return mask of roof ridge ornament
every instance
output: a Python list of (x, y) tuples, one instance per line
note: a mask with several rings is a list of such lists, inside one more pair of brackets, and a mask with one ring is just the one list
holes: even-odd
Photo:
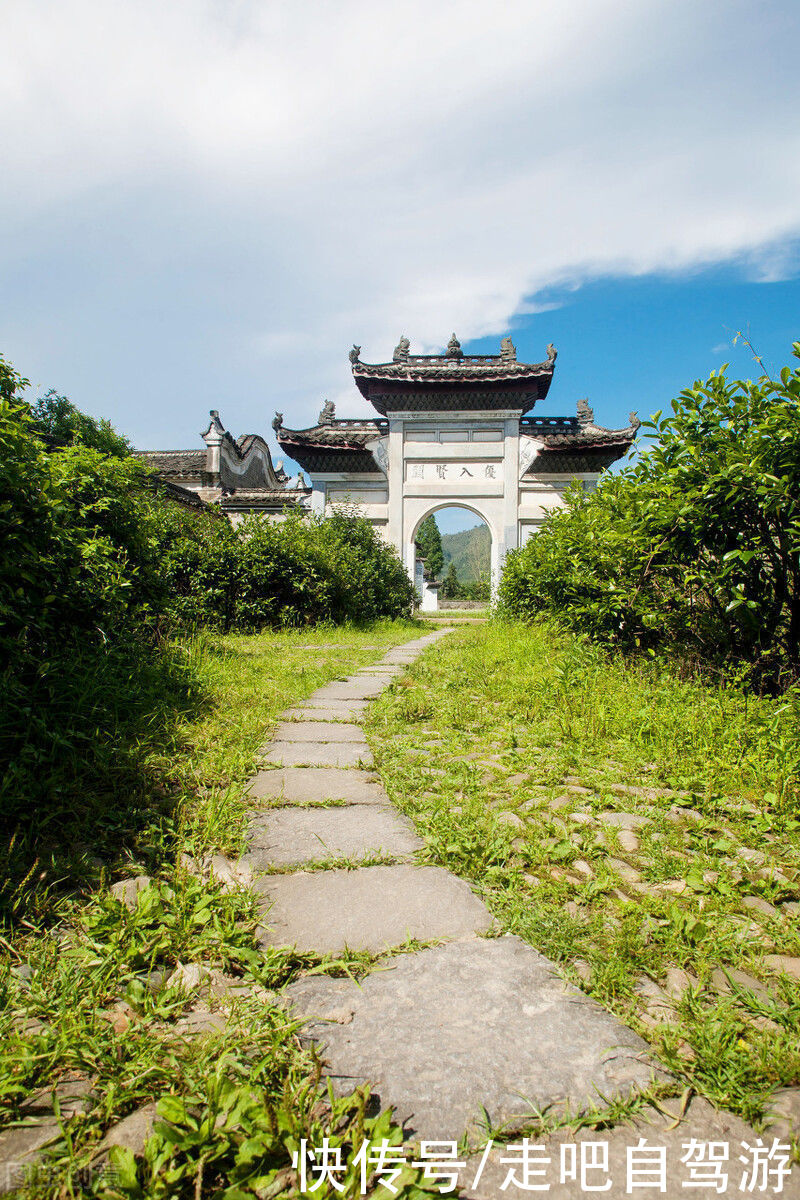
[(547, 346), (547, 361), (552, 364), (554, 364), (556, 360), (558, 352), (554, 344), (550, 343)]
[(330, 425), (334, 423), (335, 419), (335, 403), (326, 399), (318, 418), (318, 426)]
[(407, 362), (409, 356), (410, 340), (403, 334), (393, 352), (393, 362)]
[(463, 353), (460, 342), (454, 332), (448, 342), (446, 354), (447, 358), (459, 359), (463, 358)]
[(283, 413), (276, 411), (275, 415), (271, 423), (273, 429), (277, 434), (283, 428)]
[(589, 425), (594, 423), (594, 413), (593, 408), (589, 406), (588, 398), (580, 398), (577, 402), (577, 410), (578, 420), (581, 425)]
[(501, 339), (500, 348), (500, 357), (503, 362), (517, 362), (517, 352), (510, 335)]
[(352, 348), (348, 356), (350, 361), (353, 366), (356, 366), (359, 362), (361, 347), (360, 345), (353, 344)]

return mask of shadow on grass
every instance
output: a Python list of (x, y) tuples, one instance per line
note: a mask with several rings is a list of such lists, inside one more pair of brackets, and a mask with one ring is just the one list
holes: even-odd
[(132, 859), (146, 868), (156, 867), (172, 839), (170, 820), (180, 789), (171, 785), (164, 763), (176, 752), (176, 725), (204, 708), (206, 701), (186, 653), (173, 646), (125, 635), (102, 647), (74, 642), (55, 659), (0, 678), (0, 921), (44, 918), (60, 894), (97, 885), (103, 870)]

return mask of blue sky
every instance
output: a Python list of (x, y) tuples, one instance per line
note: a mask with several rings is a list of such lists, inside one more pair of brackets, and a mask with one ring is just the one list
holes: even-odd
[(612, 426), (662, 406), (683, 386), (727, 360), (740, 375), (754, 370), (746, 349), (729, 347), (736, 329), (746, 328), (766, 361), (780, 366), (800, 332), (800, 76), (796, 68), (800, 5), (739, 0), (573, 0), (569, 6), (528, 0), (456, 0), (435, 6), (424, 0), (302, 0), (118, 0), (5, 0), (0, 48), (0, 130), (4, 167), (0, 188), (0, 351), (41, 390), (55, 386), (86, 411), (108, 417), (143, 449), (196, 447), (210, 408), (217, 408), (230, 431), (268, 434), (275, 410), (297, 428), (312, 423), (327, 397), (348, 417), (367, 412), (350, 379), (347, 351), (357, 341), (367, 362), (388, 358), (401, 332), (421, 351), (438, 351), (455, 329), (467, 350), (491, 349), (511, 330), (521, 358), (540, 360), (550, 340), (560, 351), (547, 412), (572, 412), (578, 396), (589, 396), (599, 422)]

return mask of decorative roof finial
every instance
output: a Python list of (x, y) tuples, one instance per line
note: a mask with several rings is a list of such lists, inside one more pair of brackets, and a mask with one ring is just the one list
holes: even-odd
[(500, 345), (500, 357), (503, 362), (512, 362), (516, 361), (517, 352), (510, 336), (502, 338)]
[(273, 419), (271, 424), (273, 429), (276, 433), (279, 433), (283, 425), (283, 413), (276, 411), (275, 417)]
[(326, 399), (318, 418), (318, 426), (333, 424), (335, 418), (335, 403)]
[(461, 344), (454, 333), (453, 333), (449, 342), (448, 341), (446, 356), (450, 358), (460, 359), (464, 356), (461, 348)]
[(555, 346), (551, 343), (547, 345), (547, 359), (550, 364), (554, 364), (556, 360), (558, 352)]
[(594, 419), (594, 415), (593, 408), (589, 406), (588, 398), (582, 398), (577, 401), (577, 410), (578, 420), (581, 425), (588, 425), (593, 423)]
[(404, 334), (400, 339), (393, 353), (393, 362), (404, 362), (408, 360), (410, 341)]
[(634, 410), (629, 413), (629, 425), (634, 431), (638, 431), (641, 425), (641, 421), (638, 417), (638, 412)]
[(359, 361), (361, 346), (354, 344), (349, 354), (349, 360), (354, 367)]

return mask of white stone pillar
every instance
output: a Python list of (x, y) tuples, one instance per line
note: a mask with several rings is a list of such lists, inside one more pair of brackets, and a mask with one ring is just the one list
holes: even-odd
[[(504, 420), (504, 444), (505, 448), (504, 465), (504, 553), (517, 548), (519, 539), (519, 417), (515, 417)], [(499, 565), (502, 570), (502, 561)]]
[(325, 515), (326, 501), (326, 493), (325, 484), (318, 481), (312, 481), (312, 490), (310, 502), (311, 513), (321, 517)]
[(404, 424), (402, 419), (394, 418), (389, 421), (387, 474), (388, 480), (388, 539), (405, 563), (411, 579), (414, 580), (414, 549), (412, 544), (411, 549), (404, 545), (404, 508), (403, 501), (404, 483), (403, 474), (404, 470), (403, 449)]

